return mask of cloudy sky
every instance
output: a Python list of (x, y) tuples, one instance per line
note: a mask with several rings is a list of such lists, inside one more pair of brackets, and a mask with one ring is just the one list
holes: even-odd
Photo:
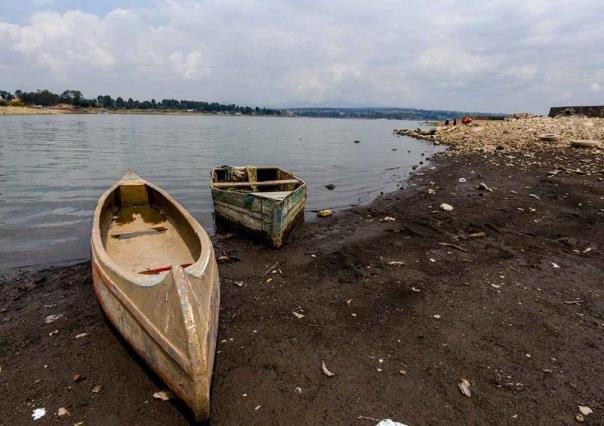
[(81, 89), (88, 98), (100, 94), (145, 99), (170, 97), (266, 106), (394, 106), (500, 112), (526, 111), (544, 113), (551, 105), (604, 103), (604, 0), (432, 0), (379, 0), (282, 1), (266, 0), (88, 0), (0, 0), (0, 90), (48, 88), (52, 90)]

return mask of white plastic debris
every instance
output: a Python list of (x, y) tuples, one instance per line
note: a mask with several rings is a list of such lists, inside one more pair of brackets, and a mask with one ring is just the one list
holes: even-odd
[(440, 206), (440, 208), (441, 210), (449, 212), (454, 210), (454, 207), (451, 205), (447, 203), (442, 203)]
[(305, 317), (305, 315), (294, 311), (292, 313), (297, 319), (301, 319)]
[(578, 406), (578, 409), (580, 413), (584, 416), (587, 416), (593, 413), (593, 411), (590, 407), (586, 406)]
[(88, 333), (81, 333), (77, 335), (76, 334), (75, 339), (79, 339), (84, 337), (90, 334)]
[(45, 318), (45, 323), (51, 323), (57, 320), (63, 316), (63, 314), (60, 314), (56, 315), (50, 315)]
[(399, 267), (405, 264), (403, 261), (390, 261), (387, 263), (390, 267), (391, 266)]
[(560, 265), (554, 262), (550, 262), (550, 263), (552, 267), (552, 268), (557, 269), (561, 268), (560, 267)]
[(322, 370), (324, 374), (328, 377), (331, 377), (335, 376), (335, 373), (331, 372), (327, 367), (324, 361), (322, 361)]
[(466, 183), (466, 179), (462, 177), (460, 178), (459, 179), (459, 183)]
[(33, 410), (32, 415), (33, 420), (35, 421), (40, 419), (46, 415), (46, 409), (44, 408), (37, 408)]
[(394, 421), (390, 419), (384, 419), (375, 425), (378, 426), (408, 426), (404, 424), (399, 422)]

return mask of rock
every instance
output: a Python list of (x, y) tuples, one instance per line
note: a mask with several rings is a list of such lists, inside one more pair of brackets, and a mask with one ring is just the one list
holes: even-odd
[(560, 140), (560, 135), (551, 133), (553, 134), (542, 134), (538, 137), (541, 141), (552, 142), (556, 142)]
[(156, 392), (153, 394), (153, 398), (156, 399), (163, 401), (168, 401), (174, 398), (174, 394), (171, 391), (167, 390), (163, 390), (161, 391)]
[(583, 415), (579, 413), (577, 413), (575, 418), (577, 422), (582, 423), (586, 420), (585, 419)]
[(440, 208), (441, 210), (449, 212), (454, 210), (454, 207), (451, 205), (447, 203), (442, 203), (440, 206)]
[(325, 188), (331, 191), (332, 190), (333, 190), (337, 187), (333, 184), (329, 184), (325, 185)]
[(577, 148), (600, 148), (602, 145), (600, 141), (595, 140), (579, 139), (574, 139), (576, 140), (571, 140), (571, 146)]
[(354, 140), (355, 145), (356, 144), (359, 144), (361, 142), (358, 140)]
[(324, 209), (326, 210), (322, 210), (317, 213), (317, 216), (322, 217), (326, 217), (330, 216), (334, 214), (332, 210), (328, 209)]
[(57, 412), (57, 416), (60, 417), (70, 416), (71, 414), (68, 409), (67, 409), (64, 407), (60, 407)]
[(471, 384), (470, 383), (467, 379), (462, 379), (458, 386), (459, 389), (462, 394), (467, 397), (471, 397), (471, 393), (470, 388)]
[(578, 406), (579, 411), (583, 416), (587, 416), (593, 413), (593, 411), (590, 407), (586, 406)]

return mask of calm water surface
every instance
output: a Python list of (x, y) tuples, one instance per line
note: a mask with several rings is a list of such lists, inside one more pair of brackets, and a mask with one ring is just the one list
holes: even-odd
[[(308, 184), (307, 218), (315, 217), (309, 210), (328, 208), (341, 209), (354, 204), (369, 202), (381, 192), (394, 190), (407, 176), (411, 167), (440, 149), (427, 143), (391, 135), (394, 128), (419, 126), (417, 122), (386, 120), (354, 120), (259, 117), (121, 115), (65, 115), (61, 116), (0, 116), (0, 269), (22, 266), (42, 266), (89, 258), (89, 239), (92, 215), (99, 195), (131, 168), (143, 177), (167, 190), (195, 216), (210, 234), (214, 232), (209, 176), (212, 167), (224, 164), (274, 164), (293, 171)], [(323, 188), (328, 182), (336, 185), (334, 192)]]

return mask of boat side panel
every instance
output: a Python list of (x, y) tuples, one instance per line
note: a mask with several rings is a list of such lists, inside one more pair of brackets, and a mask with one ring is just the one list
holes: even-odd
[(272, 245), (276, 247), (281, 247), (291, 232), (303, 221), (304, 207), (306, 196), (306, 186), (302, 185), (284, 199), (274, 211), (273, 220), (270, 232), (270, 237)]

